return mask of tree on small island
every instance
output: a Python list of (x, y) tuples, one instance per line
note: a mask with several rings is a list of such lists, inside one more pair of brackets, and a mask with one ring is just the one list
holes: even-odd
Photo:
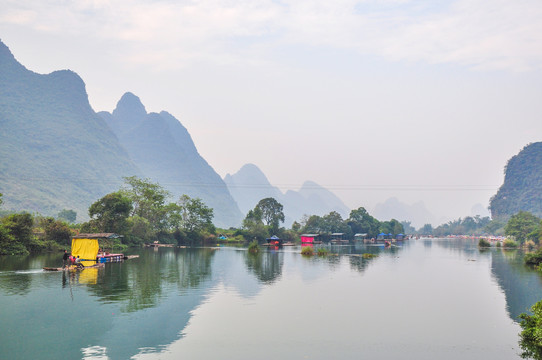
[(478, 246), (481, 248), (486, 248), (491, 247), (491, 245), (489, 241), (483, 238), (480, 238), (479, 241)]
[(251, 242), (248, 247), (248, 252), (252, 254), (256, 254), (260, 252), (260, 250), (261, 250), (257, 240), (255, 240)]

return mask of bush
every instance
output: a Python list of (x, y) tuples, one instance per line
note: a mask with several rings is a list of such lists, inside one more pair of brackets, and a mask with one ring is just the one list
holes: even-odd
[(302, 248), (301, 253), (301, 254), (306, 256), (310, 256), (314, 255), (314, 250), (312, 246), (306, 246)]
[(542, 301), (539, 301), (531, 307), (530, 312), (531, 310), (532, 315), (530, 315), (523, 313), (519, 316), (521, 320), (520, 325), (523, 330), (520, 334), (520, 346), (523, 351), (522, 358), (527, 358), (540, 359), (542, 356)]
[(251, 242), (248, 247), (248, 252), (251, 253), (256, 254), (254, 253), (259, 253), (261, 249), (256, 240), (255, 240)]
[(317, 255), (320, 256), (327, 256), (329, 254), (329, 250), (326, 248), (318, 248), (317, 251)]
[(525, 264), (529, 265), (533, 265), (537, 266), (541, 264), (542, 262), (542, 249), (539, 249), (539, 250), (533, 253), (526, 254), (524, 258), (524, 260)]
[(518, 243), (515, 241), (511, 239), (505, 239), (503, 242), (503, 247), (506, 248), (516, 248), (518, 247)]
[(534, 249), (536, 246), (535, 242), (532, 240), (527, 240), (523, 245), (523, 246), (526, 250), (530, 251), (534, 250)]
[(365, 253), (363, 253), (362, 256), (363, 259), (370, 259), (374, 258), (378, 256), (377, 254)]
[(481, 238), (479, 241), (478, 246), (481, 248), (486, 248), (491, 246), (490, 242), (485, 239)]

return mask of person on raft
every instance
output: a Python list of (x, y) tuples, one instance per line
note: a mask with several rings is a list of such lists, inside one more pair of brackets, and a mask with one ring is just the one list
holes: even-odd
[(78, 255), (75, 261), (75, 265), (77, 266), (84, 267), (84, 263), (83, 265), (82, 261)]
[(67, 250), (64, 250), (63, 258), (63, 262), (62, 266), (63, 270), (66, 266), (67, 264), (69, 267), (69, 259), (70, 255), (68, 254)]

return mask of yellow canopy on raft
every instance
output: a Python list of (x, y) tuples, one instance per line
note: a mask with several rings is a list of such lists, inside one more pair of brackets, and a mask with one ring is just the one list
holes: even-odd
[(72, 238), (71, 254), (76, 257), (79, 256), (82, 260), (83, 266), (91, 266), (96, 264), (96, 259), (99, 249), (99, 244), (97, 239), (84, 239), (74, 238), (73, 240)]

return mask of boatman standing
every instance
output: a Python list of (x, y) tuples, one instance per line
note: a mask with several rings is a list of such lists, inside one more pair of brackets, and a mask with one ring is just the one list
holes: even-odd
[(63, 269), (68, 265), (69, 255), (67, 251), (68, 250), (64, 250), (63, 259), (63, 263), (62, 267)]

